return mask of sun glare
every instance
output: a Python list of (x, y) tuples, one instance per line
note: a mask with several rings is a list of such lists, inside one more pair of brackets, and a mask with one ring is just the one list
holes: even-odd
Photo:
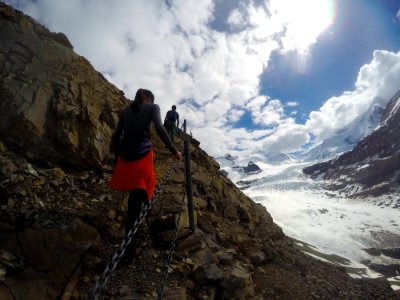
[(304, 0), (300, 1), (296, 0), (270, 0), (270, 7), (272, 15), (272, 20), (285, 27), (285, 33), (282, 39), (283, 46), (285, 50), (296, 50), (300, 52), (307, 52), (308, 47), (317, 41), (318, 36), (332, 24), (334, 17), (334, 13), (335, 9), (334, 4), (334, 0)]

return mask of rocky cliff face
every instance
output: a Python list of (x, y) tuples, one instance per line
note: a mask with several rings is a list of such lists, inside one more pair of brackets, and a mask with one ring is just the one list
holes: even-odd
[[(400, 173), (400, 101), (400, 90), (389, 102), (383, 114), (381, 121), (381, 125), (369, 135), (363, 139), (350, 151), (338, 157), (337, 159), (311, 166), (304, 169), (304, 172), (314, 177), (321, 176), (325, 179), (332, 180), (332, 184), (330, 188), (343, 190), (347, 194), (355, 196), (365, 196), (369, 195), (376, 196), (384, 194), (395, 193), (399, 193)], [(400, 202), (395, 204), (400, 206)]]
[[(94, 284), (122, 240), (126, 206), (126, 194), (111, 191), (106, 187), (111, 174), (107, 165), (108, 147), (111, 132), (115, 126), (116, 113), (126, 104), (126, 100), (119, 91), (94, 70), (86, 60), (73, 52), (64, 35), (51, 33), (31, 19), (5, 5), (0, 3), (0, 63), (1, 67), (0, 177), (0, 299), (86, 299)], [(265, 208), (248, 198), (228, 179), (220, 173), (218, 164), (203, 151), (196, 140), (190, 139), (192, 166), (196, 233), (188, 234), (188, 212), (184, 209), (177, 231), (177, 243), (165, 290), (165, 299), (397, 299), (386, 280), (359, 280), (350, 278), (343, 269), (316, 260), (295, 249), (292, 242), (273, 221)], [(183, 168), (180, 164), (162, 190), (150, 214), (139, 231), (136, 258), (131, 265), (122, 266), (113, 272), (101, 295), (101, 299), (154, 299), (161, 280), (162, 269), (167, 259), (166, 249), (174, 237), (183, 193), (184, 175)], [(165, 150), (157, 136), (153, 133), (155, 148), (155, 166), (159, 182), (172, 163), (171, 155)], [(176, 142), (181, 146), (182, 137)]]
[(116, 121), (116, 114), (127, 101), (120, 90), (106, 81), (102, 75), (95, 70), (85, 58), (73, 52), (71, 44), (63, 33), (53, 33), (32, 19), (12, 10), (4, 4), (0, 4), (1, 13), (0, 26), (0, 95), (1, 99), (0, 108), (2, 112), (0, 119), (0, 138), (9, 148), (26, 153), (32, 159), (42, 163), (57, 162), (66, 165), (89, 165), (99, 168), (108, 154), (108, 142)]

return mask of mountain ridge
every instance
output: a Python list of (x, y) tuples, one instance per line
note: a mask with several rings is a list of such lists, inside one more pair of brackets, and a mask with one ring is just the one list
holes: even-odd
[(325, 140), (320, 144), (307, 151), (300, 156), (306, 161), (328, 160), (333, 158), (338, 155), (351, 150), (355, 146), (358, 141), (370, 133), (378, 126), (384, 111), (384, 109), (381, 105), (376, 103), (382, 101), (375, 100), (370, 106), (365, 113), (359, 116), (344, 128), (338, 131), (333, 135)]
[[(95, 70), (85, 58), (73, 52), (67, 37), (60, 33), (52, 33), (46, 28), (30, 18), (17, 13), (5, 4), (1, 4), (3, 23), (1, 30), (2, 37), (1, 52), (2, 56), (0, 89), (2, 100), (0, 109), (8, 113), (0, 119), (0, 133), (4, 142), (8, 147), (28, 153), (32, 159), (43, 162), (52, 161), (76, 167), (87, 164), (99, 168), (108, 157), (108, 140), (117, 121), (116, 114), (120, 108), (128, 103), (122, 92), (105, 80), (103, 75)], [(31, 151), (31, 149), (41, 149), (38, 151)]]
[(332, 160), (307, 167), (302, 171), (314, 178), (320, 176), (324, 179), (330, 181), (329, 188), (336, 190), (340, 190), (347, 195), (355, 197), (378, 196), (386, 194), (395, 194), (399, 192), (397, 189), (400, 179), (398, 171), (400, 167), (400, 143), (399, 145), (400, 131), (399, 125), (400, 119), (400, 90), (389, 101), (383, 113), (380, 125), (373, 131), (358, 142), (352, 150), (347, 152)]

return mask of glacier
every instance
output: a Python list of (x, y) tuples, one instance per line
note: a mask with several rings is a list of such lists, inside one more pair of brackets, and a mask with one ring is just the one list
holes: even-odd
[[(266, 163), (261, 156), (258, 161), (254, 156), (250, 159), (259, 166), (262, 171), (257, 174), (247, 174), (235, 166), (246, 165), (246, 160), (238, 157), (231, 157), (227, 159), (221, 157), (217, 159), (221, 168), (234, 183), (247, 182), (245, 188), (239, 184), (245, 194), (265, 207), (279, 226), (284, 230), (285, 234), (293, 238), (300, 249), (310, 255), (337, 265), (345, 267), (351, 276), (373, 278), (382, 276), (370, 268), (369, 264), (377, 264), (386, 265), (399, 264), (399, 260), (383, 255), (370, 255), (367, 250), (373, 248), (379, 249), (386, 248), (400, 248), (400, 210), (392, 207), (387, 196), (374, 198), (366, 200), (346, 198), (334, 192), (324, 189), (322, 180), (313, 180), (302, 173), (302, 169), (311, 163), (291, 158), (279, 163), (272, 162)], [(389, 279), (394, 289), (400, 289), (400, 276), (394, 276)]]

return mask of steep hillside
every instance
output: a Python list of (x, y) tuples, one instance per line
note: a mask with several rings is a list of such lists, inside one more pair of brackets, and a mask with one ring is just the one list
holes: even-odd
[[(126, 194), (111, 191), (106, 187), (111, 175), (108, 148), (118, 111), (128, 103), (122, 93), (95, 71), (86, 60), (73, 52), (65, 35), (52, 33), (31, 19), (5, 5), (0, 3), (0, 102), (2, 113), (0, 124), (0, 299), (87, 299), (88, 295), (122, 240), (126, 205)], [(165, 299), (399, 299), (385, 280), (351, 279), (344, 270), (314, 259), (295, 249), (292, 242), (273, 221), (265, 208), (249, 199), (228, 179), (221, 174), (218, 164), (203, 151), (195, 139), (190, 138), (196, 232), (189, 235), (187, 209), (183, 211), (177, 234), (178, 238), (165, 288)], [(184, 192), (183, 166), (179, 163), (177, 169), (163, 186), (152, 210), (138, 233), (137, 257), (133, 264), (120, 267), (112, 273), (108, 282), (99, 299), (155, 299), (162, 280), (162, 271), (167, 259), (166, 251), (175, 235), (176, 224)], [(153, 132), (157, 178), (159, 183), (174, 161)], [(178, 145), (183, 141), (180, 135)]]
[[(331, 189), (340, 189), (349, 195), (358, 196), (365, 196), (369, 195), (376, 196), (384, 194), (388, 194), (399, 193), (400, 181), (400, 109), (400, 90), (389, 102), (383, 114), (380, 126), (370, 134), (360, 141), (357, 144), (352, 150), (338, 157), (337, 159), (311, 166), (304, 169), (305, 173), (313, 177), (322, 176), (323, 179), (332, 180)], [(393, 204), (400, 206), (400, 201)]]
[(31, 159), (44, 163), (52, 161), (66, 165), (89, 165), (100, 168), (108, 153), (108, 142), (116, 121), (116, 113), (127, 103), (121, 91), (106, 81), (102, 75), (95, 70), (85, 58), (73, 52), (72, 47), (66, 36), (61, 33), (52, 33), (32, 19), (15, 12), (4, 4), (0, 4), (1, 12), (0, 43), (0, 94), (1, 100), (0, 136), (3, 142), (12, 149), (26, 153)]

